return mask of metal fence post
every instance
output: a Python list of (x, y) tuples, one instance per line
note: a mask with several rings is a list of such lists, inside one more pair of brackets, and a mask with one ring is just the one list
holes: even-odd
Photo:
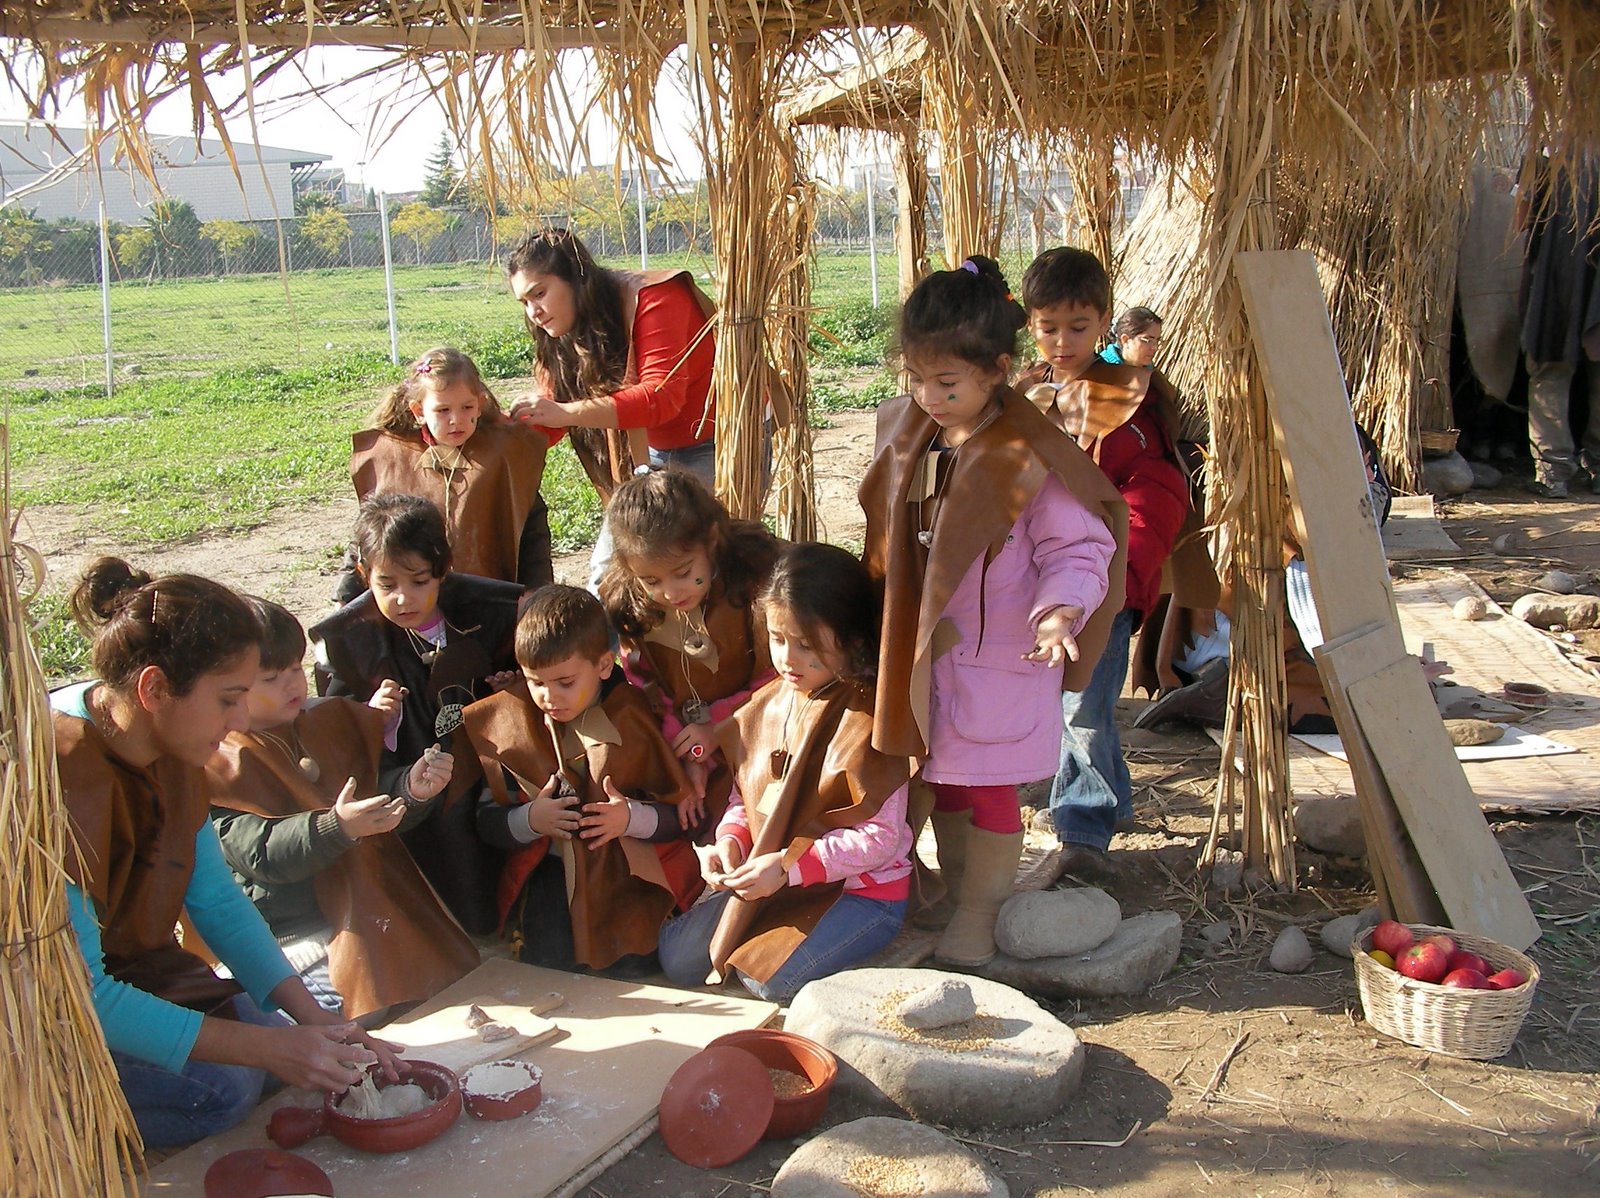
[(114, 383), (109, 268), (109, 239), (106, 207), (103, 199), (99, 204), (99, 231), (100, 271), (105, 369), (105, 389), (108, 399), (114, 392)]
[(875, 202), (875, 161), (868, 165), (866, 173), (866, 190), (868, 225), (872, 307), (877, 308), (880, 303), (876, 231)]
[(398, 340), (391, 243), (387, 207), (386, 193), (379, 192), (377, 196), (380, 216), (380, 225), (385, 275), (387, 302), (388, 325), (390, 338), (390, 358), (392, 364), (399, 365)]

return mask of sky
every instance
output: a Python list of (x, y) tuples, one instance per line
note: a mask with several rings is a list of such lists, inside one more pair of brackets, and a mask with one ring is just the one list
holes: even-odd
[[(307, 95), (311, 84), (320, 86), (351, 78), (390, 57), (387, 53), (343, 47), (318, 47), (298, 57), (294, 64), (256, 87), (256, 131), (242, 103), (226, 120), (233, 139), (327, 154), (351, 179), (377, 191), (400, 192), (419, 190), (447, 122), (442, 105), (427, 93), (415, 76), (403, 81), (398, 75), (343, 85), (323, 95)], [(681, 179), (703, 175), (699, 154), (688, 132), (694, 111), (686, 88), (668, 67), (658, 94), (657, 147)], [(183, 136), (194, 132), (186, 95), (159, 104), (147, 124), (152, 133)], [(602, 121), (594, 120), (585, 130), (589, 161), (610, 164), (615, 152), (615, 138)], [(571, 95), (585, 95), (589, 71), (581, 53), (564, 55), (563, 73)], [(30, 115), (25, 98), (0, 79), (0, 120), (22, 120)], [(243, 72), (233, 71), (210, 79), (213, 94), (222, 105), (243, 93)], [(85, 108), (77, 98), (63, 105), (60, 124), (85, 125)]]

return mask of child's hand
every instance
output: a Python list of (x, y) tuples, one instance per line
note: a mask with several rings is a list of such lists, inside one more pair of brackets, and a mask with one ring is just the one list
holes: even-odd
[(407, 781), (407, 787), (412, 798), (425, 801), (436, 797), (448, 784), (453, 774), (453, 756), (434, 745), (430, 745), (419, 760), (412, 765)]
[(348, 779), (334, 804), (333, 809), (341, 830), (349, 840), (358, 841), (366, 837), (389, 832), (398, 827), (406, 807), (402, 798), (381, 795), (359, 800), (355, 798), (356, 783), (353, 777)]
[(699, 861), (703, 879), (714, 890), (724, 889), (726, 876), (742, 864), (744, 857), (743, 845), (735, 837), (723, 837), (713, 846), (692, 845)]
[(707, 779), (711, 768), (703, 762), (688, 762), (685, 766), (685, 772), (693, 788), (692, 792), (679, 803), (677, 810), (680, 827), (686, 831), (697, 826), (704, 817), (706, 810), (705, 792)]
[(763, 898), (775, 893), (787, 885), (788, 871), (782, 866), (782, 852), (770, 852), (752, 857), (736, 868), (728, 872), (722, 880), (723, 886), (732, 891), (741, 899), (752, 900)]
[(1053, 668), (1063, 665), (1068, 660), (1076, 662), (1079, 658), (1078, 647), (1069, 630), (1083, 614), (1082, 608), (1075, 605), (1059, 605), (1049, 611), (1038, 624), (1035, 647), (1030, 653), (1023, 655), (1023, 660), (1039, 662)]
[(671, 746), (674, 753), (679, 757), (690, 762), (708, 762), (719, 749), (710, 723), (687, 724), (673, 741)]
[(485, 681), (494, 692), (500, 692), (510, 689), (522, 678), (519, 670), (508, 670), (493, 673), (485, 677)]
[(627, 799), (618, 792), (608, 777), (601, 781), (607, 799), (602, 801), (585, 804), (580, 822), (582, 838), (587, 841), (590, 849), (595, 850), (625, 834), (629, 823), (629, 811)]
[(540, 791), (527, 805), (529, 826), (536, 835), (570, 840), (580, 825), (580, 814), (573, 804), (575, 800), (571, 795), (556, 796), (556, 791), (560, 781), (559, 775), (553, 775)]
[(400, 711), (402, 702), (408, 693), (408, 689), (398, 684), (395, 680), (385, 678), (369, 700), (367, 705), (374, 710), (378, 711), (391, 718)]

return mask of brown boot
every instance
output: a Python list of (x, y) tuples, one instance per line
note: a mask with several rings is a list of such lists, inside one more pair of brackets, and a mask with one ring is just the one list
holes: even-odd
[(934, 952), (936, 962), (973, 969), (986, 964), (997, 954), (993, 933), (1000, 907), (1014, 893), (1017, 867), (1020, 860), (1024, 837), (1023, 832), (999, 833), (969, 827), (967, 831), (965, 870), (957, 897), (957, 908)]
[(930, 817), (935, 831), (940, 878), (943, 882), (943, 894), (938, 900), (917, 912), (911, 921), (915, 927), (930, 930), (940, 930), (947, 926), (955, 912), (965, 869), (968, 833), (971, 829), (971, 810), (956, 812), (933, 812)]

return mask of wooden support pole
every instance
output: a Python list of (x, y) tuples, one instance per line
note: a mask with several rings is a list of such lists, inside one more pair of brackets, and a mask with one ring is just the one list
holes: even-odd
[(920, 129), (915, 123), (907, 121), (900, 124), (894, 135), (898, 218), (895, 235), (898, 258), (898, 293), (902, 302), (928, 271), (926, 208), (929, 185), (925, 146)]

